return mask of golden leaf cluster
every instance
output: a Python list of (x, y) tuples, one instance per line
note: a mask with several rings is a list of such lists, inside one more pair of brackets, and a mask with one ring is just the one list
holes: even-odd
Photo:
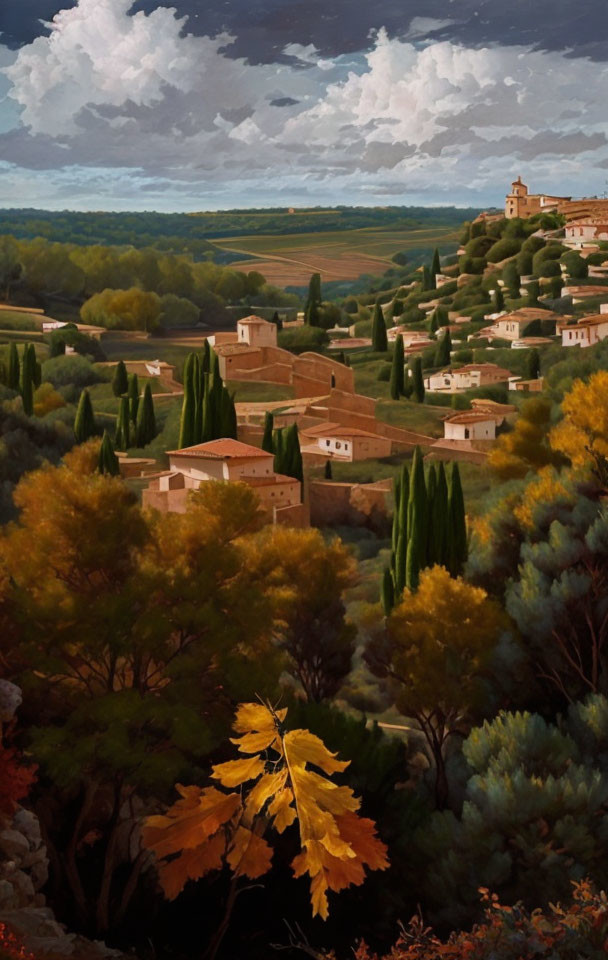
[(232, 740), (242, 757), (214, 766), (212, 776), (224, 787), (238, 792), (226, 793), (215, 788), (177, 787), (181, 797), (163, 816), (148, 817), (143, 828), (143, 843), (157, 855), (160, 884), (169, 899), (175, 898), (189, 879), (195, 880), (227, 863), (234, 875), (256, 879), (270, 869), (272, 852), (264, 835), (269, 828), (281, 833), (297, 822), (301, 847), (291, 866), (296, 877), (309, 875), (313, 915), (328, 916), (328, 890), (337, 891), (364, 882), (366, 871), (387, 868), (386, 846), (376, 837), (375, 823), (358, 815), (360, 801), (348, 786), (335, 784), (330, 775), (343, 772), (349, 763), (338, 760), (317, 736), (304, 729), (283, 730), (287, 710), (274, 710), (262, 704), (248, 703), (239, 706), (233, 724), (238, 737)]

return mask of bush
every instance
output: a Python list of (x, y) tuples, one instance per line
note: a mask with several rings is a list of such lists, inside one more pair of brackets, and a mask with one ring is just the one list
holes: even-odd
[(534, 253), (532, 261), (532, 272), (537, 276), (541, 275), (540, 272), (544, 263), (553, 260), (559, 260), (564, 250), (563, 245), (556, 243), (551, 243)]
[(506, 259), (518, 253), (521, 246), (521, 242), (519, 238), (511, 237), (505, 237), (496, 242), (488, 251), (486, 255), (486, 260), (492, 263), (496, 263)]
[(329, 342), (329, 337), (326, 331), (322, 328), (305, 325), (304, 326), (287, 330), (283, 330), (278, 333), (278, 346), (297, 354), (309, 351), (317, 351)]
[(561, 271), (559, 263), (555, 260), (544, 260), (535, 272), (539, 278), (546, 278), (561, 277)]
[(101, 382), (103, 378), (91, 362), (84, 357), (76, 355), (60, 356), (45, 361), (42, 365), (42, 379), (56, 387), (74, 386), (78, 388), (83, 388)]
[(200, 312), (198, 307), (188, 299), (171, 294), (166, 294), (161, 299), (161, 310), (159, 320), (161, 328), (168, 329), (178, 327), (193, 327), (200, 321)]
[(99, 341), (95, 338), (80, 332), (75, 325), (70, 324), (66, 327), (52, 332), (49, 339), (49, 354), (51, 358), (65, 354), (65, 347), (70, 345), (79, 355), (90, 357), (97, 362), (104, 362), (107, 358)]
[[(569, 251), (560, 257), (560, 262), (566, 266), (569, 276), (574, 279), (582, 279), (588, 277), (588, 261), (582, 258), (578, 252), (574, 251)], [(603, 257), (605, 255), (599, 255)]]
[(494, 244), (494, 238), (483, 235), (470, 240), (465, 247), (466, 255), (475, 258), (484, 258), (489, 250)]
[(487, 262), (484, 257), (477, 257), (475, 258), (467, 254), (460, 257), (459, 264), (460, 272), (466, 274), (482, 274)]
[(377, 377), (378, 381), (383, 382), (387, 382), (390, 380), (391, 370), (391, 364), (384, 364), (380, 369)]

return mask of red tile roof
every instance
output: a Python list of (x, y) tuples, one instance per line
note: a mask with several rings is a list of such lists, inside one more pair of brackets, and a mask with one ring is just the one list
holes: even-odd
[(238, 319), (237, 324), (253, 324), (257, 325), (264, 324), (271, 325), (270, 322), (256, 315), (251, 315), (247, 317), (239, 320)]
[(450, 423), (471, 423), (476, 422), (491, 421), (495, 419), (496, 415), (495, 413), (487, 413), (465, 412), (457, 414), (442, 417), (443, 420)]
[(272, 455), (257, 447), (229, 438), (224, 438), (173, 451), (167, 451), (167, 456), (175, 455), (208, 459), (250, 459), (255, 457), (264, 458), (272, 457)]

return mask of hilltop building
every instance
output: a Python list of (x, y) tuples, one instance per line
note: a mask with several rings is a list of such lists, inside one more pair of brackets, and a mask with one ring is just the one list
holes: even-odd
[(444, 370), (429, 376), (424, 380), (425, 389), (431, 392), (439, 392), (454, 393), (508, 381), (512, 375), (510, 371), (492, 363), (476, 363), (453, 369), (449, 367)]
[(558, 328), (558, 332), (561, 333), (562, 346), (569, 347), (573, 346), (590, 347), (608, 337), (608, 311), (581, 318), (576, 324), (563, 323)]
[(523, 182), (520, 175), (512, 184), (510, 193), (506, 195), (505, 208), (505, 215), (506, 219), (519, 218), (525, 219), (542, 212), (555, 212), (560, 203), (570, 200), (572, 198), (541, 194), (530, 194), (527, 186)]

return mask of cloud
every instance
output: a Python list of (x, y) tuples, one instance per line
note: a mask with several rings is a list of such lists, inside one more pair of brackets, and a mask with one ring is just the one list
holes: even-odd
[[(0, 155), (21, 183), (19, 170), (62, 171), (55, 179), (58, 196), (72, 178), (74, 194), (130, 186), (124, 198), (159, 196), (200, 207), (207, 197), (232, 197), (228, 204), (271, 202), (279, 194), (320, 202), (368, 202), (391, 195), (404, 201), (473, 202), (481, 196), (500, 202), (505, 185), (519, 169), (540, 189), (579, 194), (602, 187), (608, 154), (605, 104), (608, 91), (608, 66), (515, 45), (474, 49), (447, 40), (422, 46), (379, 29), (369, 52), (325, 61), (313, 44), (292, 42), (282, 48), (282, 62), (254, 64), (233, 55), (231, 36), (194, 36), (175, 10), (162, 7), (131, 13), (131, 0), (79, 0), (77, 5), (56, 15), (48, 37), (40, 37), (7, 58), (8, 95), (20, 110), (20, 125), (0, 136)], [(409, 26), (415, 35), (445, 27), (445, 22), (418, 19)]]

